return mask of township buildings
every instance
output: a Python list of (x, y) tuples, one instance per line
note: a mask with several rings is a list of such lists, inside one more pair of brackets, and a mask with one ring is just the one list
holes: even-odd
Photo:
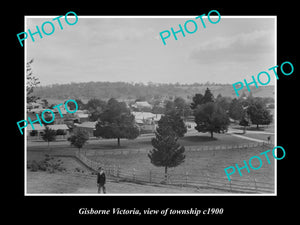
[[(37, 122), (33, 124), (33, 129), (30, 123), (27, 127), (27, 139), (32, 140), (37, 140), (41, 139), (46, 125), (50, 128), (56, 131), (57, 139), (65, 139), (71, 134), (74, 129), (79, 128), (86, 130), (89, 134), (90, 138), (94, 136), (94, 132), (97, 121), (90, 121), (90, 114), (88, 110), (78, 110), (72, 114), (68, 113), (64, 108), (61, 108), (62, 118), (57, 110), (53, 110), (55, 114), (55, 118), (52, 124), (44, 124), (42, 126)], [(140, 129), (141, 134), (146, 133), (152, 133), (156, 130), (157, 122), (161, 119), (162, 114), (154, 114), (148, 111), (152, 110), (152, 106), (147, 102), (136, 102), (131, 106), (132, 110), (132, 114), (135, 116), (135, 120)], [(41, 114), (47, 107), (41, 103), (33, 103), (27, 106), (27, 117), (30, 117), (33, 122), (37, 119), (36, 114)]]

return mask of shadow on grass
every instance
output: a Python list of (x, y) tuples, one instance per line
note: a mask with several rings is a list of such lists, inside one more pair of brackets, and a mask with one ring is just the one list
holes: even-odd
[[(253, 131), (264, 131), (268, 129), (270, 127), (266, 126), (262, 126), (261, 124), (261, 126), (257, 128), (256, 126), (254, 127), (255, 126), (249, 127), (250, 126), (246, 127), (246, 130)], [(244, 130), (244, 127), (238, 126), (235, 127), (233, 126), (234, 129), (240, 130)]]
[(188, 136), (180, 139), (183, 141), (198, 142), (209, 142), (218, 140), (218, 139), (214, 137), (212, 138), (209, 136)]
[(233, 132), (233, 134), (239, 135), (243, 135), (247, 133), (241, 132)]
[(104, 150), (115, 150), (113, 149), (119, 150), (123, 149), (132, 148), (132, 147), (124, 145), (119, 146), (111, 144), (100, 144), (96, 145), (93, 145), (87, 146), (88, 149), (101, 150), (99, 149)]

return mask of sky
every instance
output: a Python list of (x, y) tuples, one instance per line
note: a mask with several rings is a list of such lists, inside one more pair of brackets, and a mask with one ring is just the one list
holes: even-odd
[[(29, 36), (25, 43), (26, 47), (26, 61), (34, 59), (32, 66), (33, 74), (38, 77), (42, 85), (97, 81), (146, 83), (150, 82), (159, 83), (203, 83), (210, 82), (231, 84), (245, 79), (251, 81), (251, 75), (255, 76), (262, 71), (266, 71), (271, 67), (276, 65), (275, 56), (276, 33), (274, 17), (221, 17), (220, 23), (212, 24), (204, 17), (205, 29), (201, 24), (200, 20), (195, 20), (195, 16), (181, 16), (168, 18), (146, 17), (133, 17), (129, 18), (119, 17), (93, 17), (79, 16), (77, 23), (71, 26), (66, 23), (63, 16), (61, 20), (63, 31), (56, 22), (52, 22), (55, 26), (55, 31), (49, 36), (43, 35), (42, 40), (37, 33), (34, 43)], [(197, 22), (198, 30), (192, 34), (185, 32), (185, 38), (181, 33), (177, 33), (178, 41), (172, 35), (166, 41), (166, 45), (164, 45), (159, 35), (161, 31), (170, 30), (172, 26), (176, 32), (179, 28), (179, 23), (183, 26), (186, 21), (191, 19)], [(25, 17), (27, 28), (24, 30), (30, 29), (35, 33), (36, 25), (40, 27), (45, 21), (49, 21), (58, 16), (40, 18), (36, 16)], [(270, 84), (274, 84), (275, 78), (271, 73), (271, 80)], [(45, 26), (46, 32), (50, 32), (50, 25)], [(68, 17), (71, 23), (74, 18)], [(193, 30), (191, 23), (188, 29)]]

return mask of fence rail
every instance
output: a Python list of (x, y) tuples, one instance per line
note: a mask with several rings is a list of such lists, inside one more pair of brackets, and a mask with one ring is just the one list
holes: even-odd
[[(271, 144), (269, 144), (265, 142), (262, 142), (258, 143), (247, 143), (231, 145), (215, 145), (209, 146), (211, 145), (205, 146), (185, 146), (185, 151), (188, 152), (209, 151), (219, 150), (240, 149), (254, 148), (257, 147), (266, 146), (271, 147)], [(149, 151), (149, 149), (142, 148), (140, 149), (119, 149), (107, 150), (89, 149), (85, 149), (83, 150), (83, 154), (87, 154), (95, 156), (117, 155), (121, 155), (142, 154), (147, 154)]]
[(150, 170), (148, 171), (137, 171), (134, 169), (124, 169), (119, 166), (115, 165), (103, 165), (102, 163), (91, 160), (81, 153), (77, 152), (76, 157), (87, 166), (93, 170), (97, 170), (101, 166), (105, 168), (107, 176), (114, 179), (120, 180), (124, 180), (128, 181), (150, 183), (163, 184), (201, 188), (209, 188), (223, 190), (231, 192), (248, 193), (274, 193), (274, 185), (273, 183), (257, 181), (254, 177), (253, 180), (244, 178), (234, 179), (229, 180), (225, 177), (221, 177), (206, 175), (194, 175), (186, 173), (182, 174), (168, 174), (166, 178), (164, 174), (155, 172)]

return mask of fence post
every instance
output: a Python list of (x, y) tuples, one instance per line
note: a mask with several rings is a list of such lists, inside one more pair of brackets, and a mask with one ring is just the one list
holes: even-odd
[(185, 176), (186, 186), (188, 183), (188, 171), (187, 173), (186, 171)]
[(113, 175), (116, 176), (117, 172), (115, 163), (113, 166)]
[(206, 174), (207, 180), (207, 186), (209, 186), (209, 178), (208, 174)]
[(118, 165), (117, 170), (117, 176), (119, 179), (120, 175), (120, 165)]
[(152, 183), (152, 171), (150, 169), (149, 174), (149, 182)]
[(134, 182), (136, 178), (135, 175), (135, 168), (133, 168), (133, 178)]
[(256, 181), (254, 176), (254, 179), (255, 189), (257, 193), (257, 186)]
[(232, 193), (231, 181), (230, 179), (229, 182), (230, 190)]

